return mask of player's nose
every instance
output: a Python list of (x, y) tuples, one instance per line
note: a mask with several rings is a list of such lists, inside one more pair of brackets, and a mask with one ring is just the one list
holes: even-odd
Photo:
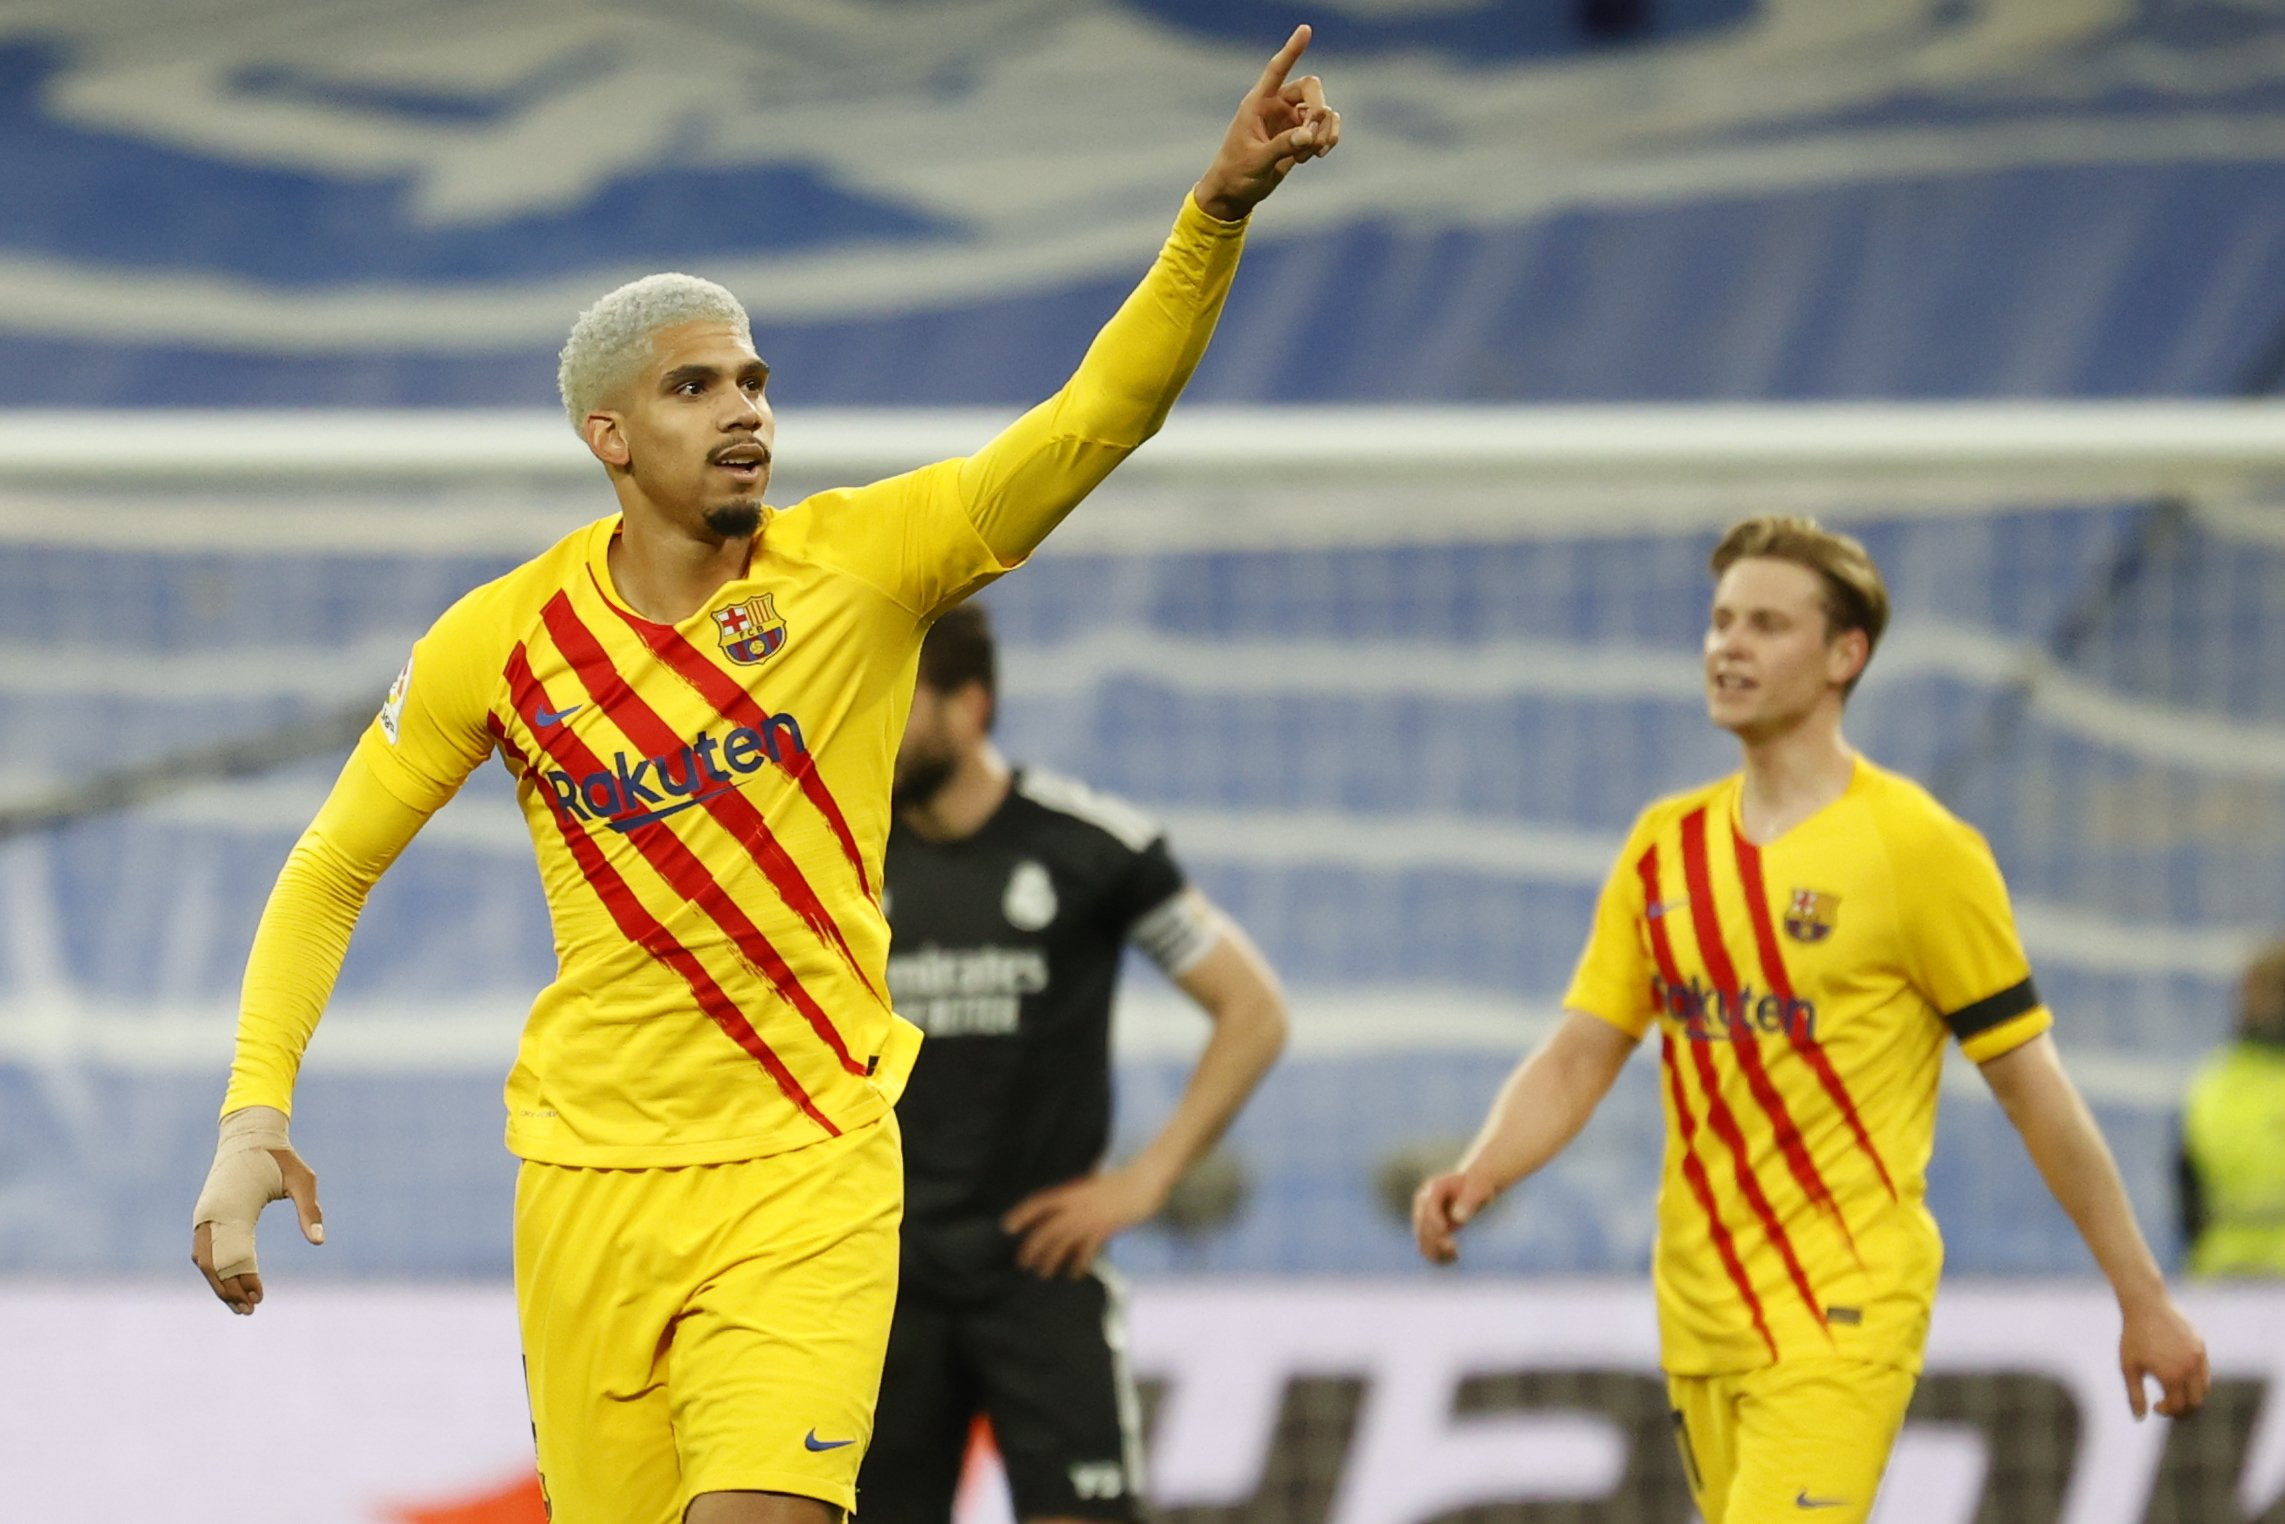
[(719, 426), (726, 432), (759, 433), (766, 438), (774, 419), (766, 399), (757, 393), (740, 390), (733, 392), (731, 404), (719, 420)]

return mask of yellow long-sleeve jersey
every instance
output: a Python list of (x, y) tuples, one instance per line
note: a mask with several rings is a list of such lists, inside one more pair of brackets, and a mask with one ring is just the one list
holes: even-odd
[(227, 1110), (257, 1103), (284, 1108), (368, 888), (423, 823), (492, 754), (513, 773), (552, 913), (559, 973), (534, 1003), (506, 1089), (509, 1147), (527, 1160), (631, 1168), (758, 1158), (866, 1124), (894, 1103), (920, 1038), (889, 1006), (880, 888), (893, 759), (909, 707), (921, 639), (935, 615), (1017, 564), (1130, 451), (1155, 432), (1205, 349), (1237, 263), (1244, 225), (1216, 222), (1188, 200), (1150, 273), (1099, 335), (1068, 385), (972, 456), (764, 512), (747, 571), (677, 625), (644, 619), (614, 589), (608, 555), (619, 518), (599, 520), (451, 607), (421, 641), (272, 893), (249, 960)]

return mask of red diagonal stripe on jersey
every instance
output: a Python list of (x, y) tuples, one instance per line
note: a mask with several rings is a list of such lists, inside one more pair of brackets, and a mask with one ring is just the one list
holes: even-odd
[[(1771, 1123), (1788, 1169), (1809, 1200), (1834, 1222), (1853, 1257), (1857, 1250), (1842, 1211), (1824, 1181), (1782, 1097), (1768, 1077), (1761, 1053), (1758, 1030), (1749, 1025), (1738, 979), (1720, 939), (1718, 912), (1712, 900), (1706, 814), (1701, 808), (1682, 822), (1684, 853), (1695, 917), (1703, 883), (1704, 919), (1696, 922), (1701, 941), (1713, 936), (1719, 957), (1708, 954), (1709, 968), (1726, 997), (1736, 1000), (1736, 1018), (1729, 1023), (1735, 1052), (1755, 1100)], [(1798, 1027), (1789, 1009), (1781, 1017), (1780, 1027), (1797, 1038)], [(1732, 828), (1731, 838), (1738, 846), (1743, 877), (1743, 854), (1750, 845)], [(1771, 993), (1790, 1003), (1791, 991), (1770, 980)], [(1748, 905), (1757, 904), (1749, 887)]]
[[(767, 716), (742, 686), (671, 627), (641, 619), (603, 594), (603, 600), (644, 643), (682, 677), (725, 718), (757, 730), (764, 730)], [(816, 770), (814, 757), (804, 754), (797, 762), (781, 764), (827, 821), (852, 869), (856, 872), (861, 890), (870, 898), (875, 897), (860, 850), (836, 800)]]
[[(1723, 944), (1706, 851), (1706, 812), (1700, 807), (1680, 822), (1685, 880), (1695, 939), (1721, 1010), (1721, 1024), (1757, 1104), (1761, 1107), (1797, 1180), (1805, 1175), (1816, 1183), (1812, 1198), (1825, 1193), (1795, 1126), (1761, 1065), (1757, 1035), (1744, 1022), (1743, 1003), (1736, 974)], [(1798, 1294), (1821, 1326), (1826, 1322), (1823, 1311), (1784, 1228), (1763, 1191), (1748, 1158), (1747, 1144), (1732, 1112), (1722, 1097), (1709, 1043), (1692, 1042), (1692, 1057), (1705, 1095), (1708, 1125), (1730, 1150), (1736, 1182), (1785, 1265)]]
[[(671, 754), (688, 743), (627, 683), (597, 639), (580, 620), (567, 595), (559, 592), (543, 610), (543, 619), (557, 647), (572, 664), (582, 684), (616, 727), (654, 758)], [(779, 895), (819, 939), (835, 949), (852, 973), (878, 1002), (881, 996), (865, 973), (839, 927), (753, 802), (738, 790), (728, 789), (701, 798), (701, 806), (743, 846)], [(800, 988), (795, 976), (758, 930), (751, 931), (752, 942), (733, 929), (748, 954), (766, 960), (755, 965), (783, 990), (833, 1047), (851, 1073), (864, 1073), (863, 1066), (851, 1063), (839, 1037)], [(709, 876), (706, 881), (722, 904), (731, 903)], [(663, 833), (644, 830), (645, 842)]]
[[(1794, 997), (1769, 905), (1758, 847), (1733, 830), (1740, 876), (1748, 904), (1765, 980), (1781, 999), (1791, 1001)], [(1843, 1117), (1857, 1145), (1872, 1164), (1893, 1201), (1898, 1194), (1885, 1165), (1862, 1122), (1852, 1096), (1812, 1033), (1788, 1022), (1787, 1029), (1793, 1048), (1804, 1058)]]
[(1719, 1258), (1737, 1290), (1744, 1299), (1754, 1327), (1761, 1337), (1773, 1361), (1780, 1356), (1761, 1304), (1738, 1255), (1732, 1236), (1722, 1221), (1708, 1175), (1695, 1150), (1696, 1124), (1687, 1099), (1671, 1033), (1661, 1033), (1661, 1059), (1682, 1140), (1682, 1170), (1692, 1193), (1708, 1219)]
[[(647, 910), (584, 829), (550, 805), (550, 812), (577, 864), (623, 934), (650, 955), (682, 976), (708, 1017), (767, 1071), (787, 1098), (833, 1137), (841, 1131), (821, 1113), (803, 1087), (700, 962)], [(532, 672), (522, 645), (512, 651), (507, 673), (519, 710), (530, 712), (534, 703), (552, 710), (555, 706)], [(565, 750), (584, 751), (584, 747), (560, 749), (560, 740), (538, 735), (543, 749), (559, 763), (577, 764), (581, 759)], [(494, 718), (493, 726), (503, 743), (507, 739)], [(590, 764), (579, 775), (596, 770)], [(544, 791), (545, 781), (534, 780)]]
[[(732, 938), (746, 960), (831, 1049), (846, 1072), (862, 1075), (865, 1066), (854, 1060), (833, 1024), (780, 954), (684, 842), (660, 822), (657, 827), (635, 827), (624, 836), (674, 890), (705, 913)], [(682, 742), (627, 688), (598, 646), (577, 653), (565, 646), (551, 616), (548, 626), (589, 692), (608, 717), (639, 746), (654, 752), (679, 746)], [(609, 769), (564, 723), (537, 733), (540, 743), (577, 778)]]
[[(1733, 1239), (1722, 1218), (1707, 1175), (1695, 1149), (1696, 1123), (1686, 1096), (1671, 1033), (1662, 1031), (1661, 1058), (1681, 1140), (1681, 1167), (1687, 1184), (1707, 1219), (1717, 1254), (1745, 1305), (1773, 1361), (1778, 1358), (1777, 1346), (1755, 1289), (1738, 1256)], [(1683, 987), (1662, 914), (1652, 913), (1646, 918), (1660, 976), (1669, 991)], [(1646, 909), (1656, 912), (1663, 899), (1659, 885), (1658, 852), (1654, 843), (1637, 861), (1637, 871), (1644, 888)]]

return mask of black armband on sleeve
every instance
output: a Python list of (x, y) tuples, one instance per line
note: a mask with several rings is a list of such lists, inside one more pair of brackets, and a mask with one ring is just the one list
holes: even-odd
[(2018, 983), (1945, 1016), (1945, 1021), (1957, 1039), (1963, 1042), (2002, 1023), (2038, 1008), (2042, 1004), (2031, 979), (2027, 977)]

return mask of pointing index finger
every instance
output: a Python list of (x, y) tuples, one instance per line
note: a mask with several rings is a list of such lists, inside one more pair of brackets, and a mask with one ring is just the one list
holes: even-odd
[(1291, 69), (1308, 47), (1313, 31), (1306, 23), (1297, 27), (1279, 51), (1267, 64), (1254, 92), (1257, 97), (1267, 98), (1276, 96), (1284, 84)]

